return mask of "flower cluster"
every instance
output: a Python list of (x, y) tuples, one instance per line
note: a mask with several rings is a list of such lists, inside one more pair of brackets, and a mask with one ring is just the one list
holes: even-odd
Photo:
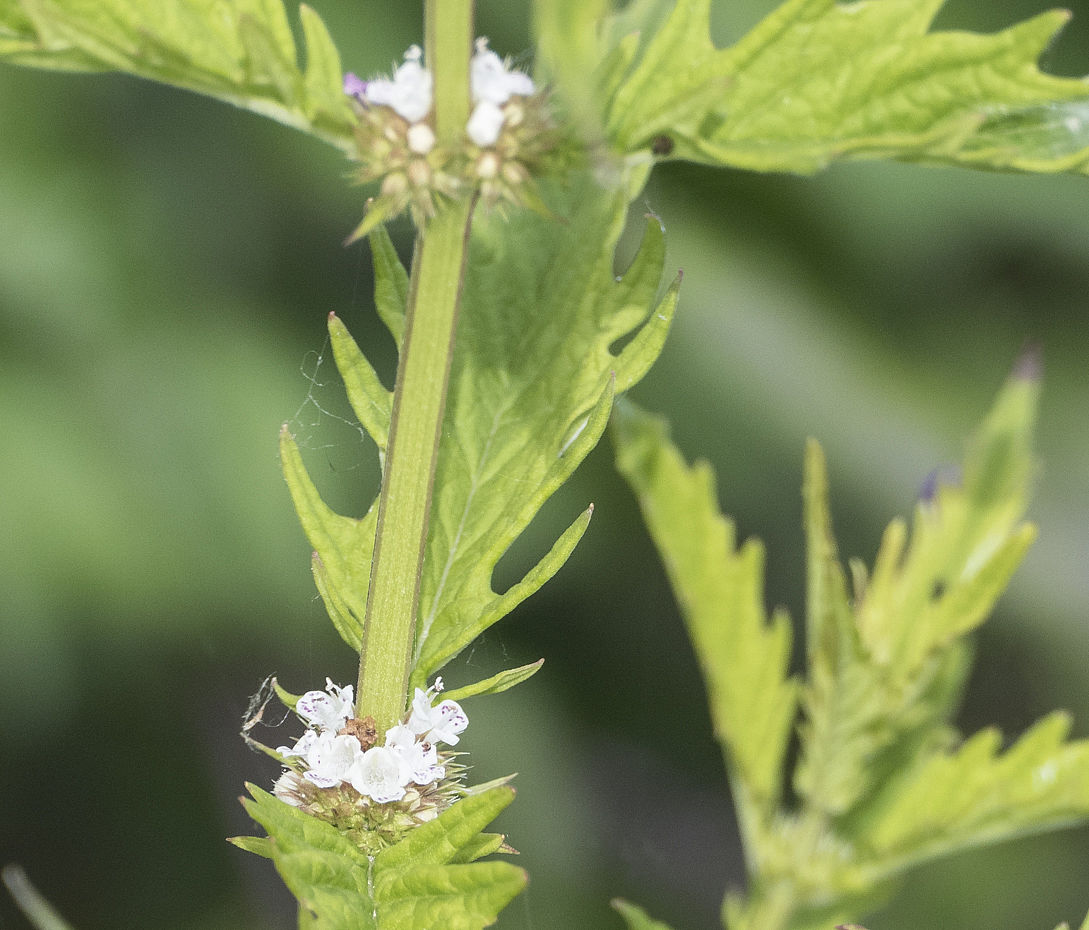
[(295, 711), (308, 727), (294, 745), (276, 748), (287, 769), (275, 784), (274, 793), (287, 802), (331, 822), (346, 832), (353, 832), (363, 847), (383, 846), (414, 825), (435, 818), (456, 796), (462, 769), (448, 752), (439, 752), (439, 744), (456, 745), (469, 720), (457, 702), (449, 700), (433, 703), (443, 687), (440, 678), (426, 691), (417, 688), (407, 720), (387, 730), (383, 744), (379, 745), (374, 718), (354, 718), (354, 687), (339, 687), (327, 679), (325, 691), (309, 691), (296, 702)]
[(381, 179), (380, 191), (364, 221), (351, 238), (359, 238), (377, 223), (410, 208), (418, 225), (435, 212), (438, 199), (477, 189), (489, 205), (503, 200), (532, 205), (536, 201), (529, 184), (532, 171), (555, 142), (546, 107), (529, 75), (510, 68), (480, 37), (470, 64), (471, 111), (462, 145), (451, 148), (438, 145), (434, 130), (432, 74), (424, 67), (420, 48), (412, 45), (391, 77), (365, 81), (350, 72), (345, 76), (344, 91), (354, 100), (359, 121), (357, 133), (358, 180), (363, 183)]

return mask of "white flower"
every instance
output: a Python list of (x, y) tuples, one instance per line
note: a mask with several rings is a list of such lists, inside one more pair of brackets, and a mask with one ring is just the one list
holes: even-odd
[(494, 145), (498, 139), (505, 119), (505, 115), (498, 105), (488, 100), (483, 100), (475, 105), (466, 127), (466, 133), (475, 144), (483, 148)]
[(371, 104), (388, 106), (410, 123), (415, 123), (423, 119), (431, 111), (433, 81), (432, 74), (421, 65), (422, 52), (418, 46), (413, 45), (406, 51), (403, 62), (394, 73), (392, 79), (380, 79), (368, 81), (362, 91), (365, 100)]
[(468, 724), (467, 716), (457, 702), (448, 700), (443, 702), (432, 710), (433, 727), (424, 737), (426, 742), (443, 742), (453, 746), (459, 742), (458, 734), (464, 731)]
[(273, 793), (287, 803), (297, 807), (302, 803), (299, 797), (300, 785), (300, 779), (298, 773), (288, 769), (278, 778), (273, 787)]
[(276, 752), (285, 757), (299, 756), (305, 757), (313, 743), (317, 740), (318, 736), (317, 731), (308, 728), (293, 747), (281, 746), (276, 748)]
[(498, 105), (504, 104), (513, 95), (529, 96), (535, 92), (535, 86), (531, 78), (524, 73), (509, 70), (497, 54), (488, 48), (488, 39), (481, 37), (476, 40), (476, 51), (470, 63), (471, 96), (474, 103), (486, 101)]
[(416, 735), (408, 726), (398, 725), (391, 728), (386, 735), (386, 746), (401, 758), (410, 772), (412, 781), (418, 785), (427, 785), (445, 777), (445, 767), (437, 763), (437, 749), (433, 744), (416, 740)]
[(390, 748), (376, 746), (359, 755), (352, 765), (347, 779), (359, 793), (368, 797), (377, 803), (383, 803), (400, 800), (405, 794), (405, 788), (410, 776), (407, 766), (401, 758)]
[(328, 730), (320, 733), (307, 750), (305, 760), (309, 770), (305, 772), (304, 777), (319, 787), (331, 787), (349, 779), (353, 766), (363, 754), (360, 744), (355, 737), (348, 735), (338, 735)]
[(309, 723), (322, 729), (337, 730), (343, 728), (347, 720), (354, 715), (354, 688), (350, 685), (341, 688), (335, 685), (327, 678), (325, 692), (314, 690), (303, 695), (296, 704), (296, 713)]
[(423, 741), (428, 743), (443, 742), (454, 746), (459, 740), (458, 734), (465, 730), (468, 724), (467, 716), (457, 702), (448, 700), (435, 707), (430, 706), (435, 687), (426, 691), (416, 688), (411, 713), (406, 725), (413, 733), (423, 736)]

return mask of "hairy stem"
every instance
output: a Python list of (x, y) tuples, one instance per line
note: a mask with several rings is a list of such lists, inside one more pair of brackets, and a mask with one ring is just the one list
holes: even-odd
[[(418, 233), (407, 305), (406, 325), (397, 375), (387, 453), (383, 476), (359, 670), (357, 714), (374, 716), (380, 734), (399, 721), (405, 709), (432, 490), (461, 294), (473, 201), (469, 199), (444, 206)], [(427, 63), (434, 76), (437, 136), (449, 139), (463, 132), (469, 105), (468, 65), (472, 44), (472, 0), (427, 0), (425, 34)]]

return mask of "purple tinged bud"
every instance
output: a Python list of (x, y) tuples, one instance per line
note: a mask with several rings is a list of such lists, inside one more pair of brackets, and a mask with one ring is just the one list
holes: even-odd
[(925, 478), (919, 490), (919, 501), (924, 504), (933, 504), (941, 487), (946, 486), (956, 486), (961, 484), (962, 478), (959, 467), (946, 465), (933, 469)]
[(361, 102), (365, 102), (364, 94), (368, 83), (352, 72), (347, 72), (344, 77), (343, 88), (345, 94), (358, 100)]

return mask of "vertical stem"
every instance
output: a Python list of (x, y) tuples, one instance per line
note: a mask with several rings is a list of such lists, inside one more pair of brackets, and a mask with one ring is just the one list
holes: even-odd
[(439, 144), (460, 141), (469, 115), (469, 61), (472, 53), (473, 31), (473, 0), (425, 0), (425, 61), (433, 74), (436, 126), (436, 134)]
[[(387, 454), (383, 475), (359, 669), (357, 714), (374, 716), (380, 734), (399, 721), (405, 709), (432, 490), (463, 279), (473, 201), (469, 199), (444, 206), (418, 234), (406, 311), (406, 326), (397, 373)], [(472, 0), (426, 0), (426, 63), (434, 75), (437, 136), (454, 139), (462, 133), (468, 113), (468, 65), (472, 40)]]

